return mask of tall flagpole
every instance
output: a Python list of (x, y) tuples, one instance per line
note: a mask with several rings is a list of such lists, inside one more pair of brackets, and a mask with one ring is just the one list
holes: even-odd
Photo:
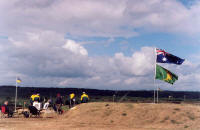
[(158, 104), (159, 93), (158, 88), (158, 84), (157, 86), (157, 102)]
[(155, 55), (154, 59), (155, 57), (154, 69), (155, 73), (154, 71), (154, 104), (155, 102), (156, 98), (155, 100), (156, 96), (156, 91), (155, 93), (156, 89), (155, 91), (156, 87), (155, 83), (156, 75), (156, 67), (157, 57), (156, 52), (156, 48), (154, 48), (154, 57)]
[(15, 113), (16, 111), (17, 99), (17, 85), (18, 87), (17, 80), (17, 76), (16, 78), (16, 88), (15, 101)]

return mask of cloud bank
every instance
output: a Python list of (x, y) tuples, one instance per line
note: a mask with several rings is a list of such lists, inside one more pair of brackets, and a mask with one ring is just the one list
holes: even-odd
[[(127, 89), (131, 90), (138, 89), (145, 89), (149, 90), (154, 88), (153, 82), (154, 72), (154, 47), (142, 47), (139, 51), (135, 51), (131, 56), (125, 56), (122, 52), (116, 53), (112, 56), (90, 56), (85, 48), (80, 44), (73, 40), (65, 39), (63, 35), (52, 31), (43, 31), (39, 33), (26, 33), (20, 38), (9, 38), (7, 44), (1, 44), (0, 48), (5, 48), (1, 50), (1, 62), (5, 75), (1, 76), (5, 78), (10, 76), (14, 78), (15, 74), (24, 79), (23, 84), (26, 85), (51, 86), (56, 87), (82, 87), (104, 89)], [(198, 84), (200, 80), (200, 74), (199, 76), (200, 69), (199, 64), (193, 64), (187, 61), (182, 66), (168, 65), (164, 65), (168, 68), (179, 75), (180, 77), (179, 81), (175, 85), (177, 90), (187, 90), (187, 87), (193, 83)], [(157, 84), (165, 88), (170, 88), (171, 86), (158, 81)]]
[(84, 0), (86, 1), (78, 0), (42, 0), (44, 1), (36, 0), (32, 1), (22, 0), (14, 0), (10, 1), (2, 0), (0, 3), (0, 14), (2, 21), (0, 24), (1, 33), (18, 33), (29, 30), (33, 31), (42, 30), (53, 30), (57, 32), (69, 34), (75, 36), (87, 36), (118, 37), (116, 36), (129, 37), (138, 35), (142, 32), (151, 31), (163, 32), (182, 33), (192, 34), (200, 32), (200, 17), (198, 17), (200, 12), (200, 2), (197, 1), (196, 4), (192, 5), (188, 8), (178, 1), (174, 0), (117, 0)]

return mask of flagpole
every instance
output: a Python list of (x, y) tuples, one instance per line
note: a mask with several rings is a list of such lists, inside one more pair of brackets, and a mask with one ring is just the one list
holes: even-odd
[(17, 80), (17, 76), (16, 78), (16, 88), (15, 101), (15, 113), (16, 111), (17, 99), (17, 85), (18, 87)]
[(159, 95), (158, 88), (158, 84), (157, 86), (157, 102), (158, 104)]
[(157, 59), (156, 52), (156, 48), (154, 48), (154, 57), (155, 55), (154, 59), (155, 57), (154, 70), (154, 104), (155, 102), (156, 98), (155, 100), (156, 96), (156, 91), (155, 93), (156, 89), (155, 91), (156, 87), (155, 81), (156, 77), (156, 65)]
[(154, 78), (154, 104), (155, 102), (155, 76)]

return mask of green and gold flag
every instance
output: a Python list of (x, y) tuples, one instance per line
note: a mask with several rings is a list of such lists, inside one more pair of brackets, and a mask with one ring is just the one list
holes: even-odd
[(178, 81), (178, 76), (177, 75), (162, 67), (158, 65), (156, 65), (156, 77), (154, 78), (161, 80), (162, 80), (171, 84), (173, 84), (177, 79)]

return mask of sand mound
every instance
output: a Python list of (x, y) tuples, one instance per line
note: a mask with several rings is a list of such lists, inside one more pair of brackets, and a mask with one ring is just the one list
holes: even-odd
[(198, 106), (183, 104), (148, 104), (140, 103), (142, 104), (124, 103), (89, 103), (87, 104), (83, 104), (76, 107), (76, 109), (72, 110), (71, 110), (64, 115), (63, 120), (66, 120), (71, 119), (72, 124), (81, 124), (87, 126), (88, 124), (102, 127), (105, 125), (109, 127), (113, 127), (136, 128), (141, 128), (145, 129), (150, 128), (164, 128), (168, 129), (177, 128), (189, 128), (200, 129), (200, 124), (198, 123), (200, 120), (200, 107)]
[(86, 104), (82, 104), (75, 107), (66, 112), (62, 115), (57, 115), (52, 118), (42, 118), (20, 119), (2, 119), (0, 122), (0, 129), (5, 127), (2, 122), (7, 122), (6, 129), (41, 129), (39, 128), (46, 129), (71, 129), (83, 130), (106, 129), (110, 130), (112, 129), (116, 130), (127, 129), (133, 129), (144, 130), (148, 129), (169, 130), (189, 129), (196, 130), (200, 130), (200, 106), (188, 104), (152, 104), (138, 103), (140, 104), (132, 103), (88, 103)]

